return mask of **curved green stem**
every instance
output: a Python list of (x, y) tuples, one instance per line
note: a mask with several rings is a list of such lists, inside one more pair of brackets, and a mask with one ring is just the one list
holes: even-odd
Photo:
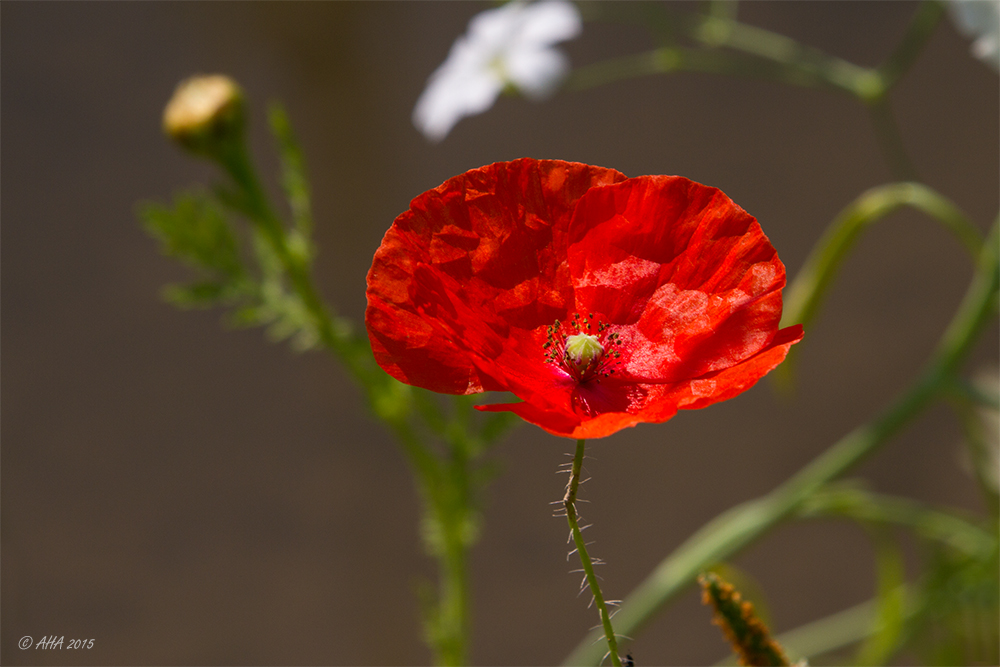
[[(956, 314), (946, 329), (934, 353), (919, 376), (890, 406), (871, 422), (856, 428), (771, 493), (732, 508), (707, 524), (663, 561), (625, 601), (615, 619), (620, 630), (630, 634), (639, 629), (665, 604), (689, 586), (700, 571), (715, 562), (726, 559), (756, 540), (793, 512), (814, 493), (876, 450), (924, 409), (940, 392), (973, 346), (981, 329), (993, 314), (1000, 277), (998, 221), (993, 227), (978, 257), (976, 272)], [(582, 641), (564, 663), (570, 665), (598, 664), (600, 658), (593, 645), (597, 638), (593, 633)]]
[(974, 259), (979, 255), (983, 242), (979, 231), (952, 202), (925, 185), (907, 182), (884, 185), (868, 190), (849, 205), (837, 216), (817, 243), (801, 269), (787, 289), (781, 326), (799, 323), (808, 324), (814, 317), (830, 284), (847, 253), (865, 229), (903, 206), (910, 206), (925, 213), (938, 221), (962, 243)]
[(585, 439), (579, 439), (577, 443), (571, 471), (571, 477), (563, 501), (572, 536), (591, 592), (600, 615), (602, 628), (612, 662), (615, 667), (621, 667), (621, 661), (618, 652), (617, 641), (600, 587), (578, 523), (578, 515), (575, 506), (585, 448)]

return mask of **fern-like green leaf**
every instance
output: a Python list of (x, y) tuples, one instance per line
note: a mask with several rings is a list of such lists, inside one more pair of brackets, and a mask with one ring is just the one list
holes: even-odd
[(194, 267), (223, 278), (233, 278), (241, 275), (243, 270), (237, 238), (227, 217), (216, 201), (208, 193), (192, 192), (177, 196), (172, 208), (155, 202), (142, 205), (139, 214), (147, 230), (161, 242), (163, 252), (168, 256), (175, 257)]

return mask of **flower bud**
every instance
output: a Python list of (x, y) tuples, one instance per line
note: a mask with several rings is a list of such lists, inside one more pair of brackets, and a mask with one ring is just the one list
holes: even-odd
[(195, 153), (217, 158), (241, 142), (244, 123), (244, 98), (240, 88), (231, 78), (221, 75), (192, 77), (180, 83), (164, 111), (163, 124), (165, 132), (182, 146)]

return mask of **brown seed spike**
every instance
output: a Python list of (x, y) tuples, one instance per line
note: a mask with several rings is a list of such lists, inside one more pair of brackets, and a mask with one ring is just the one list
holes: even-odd
[(699, 576), (698, 580), (703, 590), (702, 599), (704, 604), (712, 606), (714, 610), (713, 623), (719, 626), (737, 654), (741, 665), (754, 666), (786, 666), (790, 663), (782, 648), (771, 636), (769, 631), (756, 615), (752, 603), (742, 600), (742, 595), (728, 583), (714, 573), (708, 572)]

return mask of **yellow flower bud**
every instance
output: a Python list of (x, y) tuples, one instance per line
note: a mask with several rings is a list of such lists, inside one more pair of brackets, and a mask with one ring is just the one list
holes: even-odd
[(164, 111), (163, 124), (165, 132), (186, 149), (211, 157), (218, 157), (228, 149), (242, 141), (242, 134), (244, 122), (244, 98), (240, 88), (231, 78), (221, 75), (192, 77), (180, 83)]

